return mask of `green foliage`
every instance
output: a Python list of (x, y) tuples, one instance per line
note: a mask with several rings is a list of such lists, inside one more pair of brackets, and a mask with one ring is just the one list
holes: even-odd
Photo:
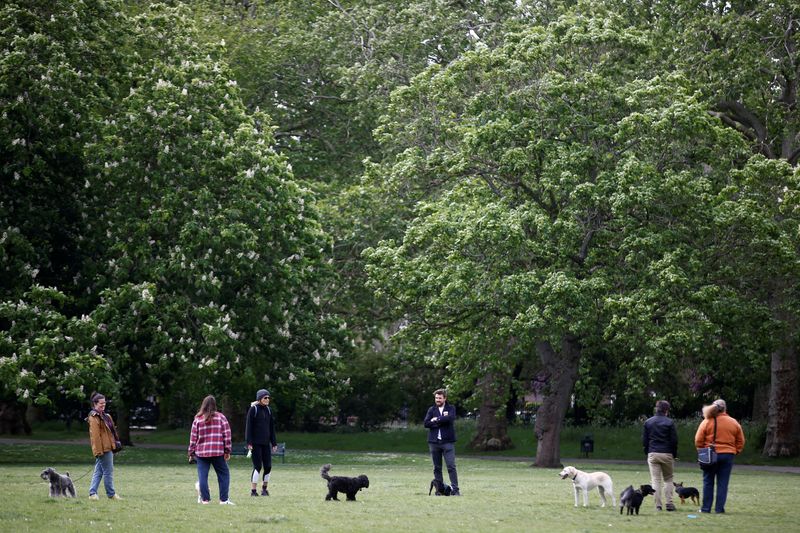
[(0, 323), (9, 324), (0, 338), (0, 398), (16, 398), (23, 403), (52, 408), (57, 407), (61, 399), (83, 400), (93, 390), (115, 391), (116, 387), (108, 362), (102, 353), (98, 353), (98, 326), (91, 317), (71, 318), (61, 312), (68, 297), (55, 289), (35, 285), (17, 302), (0, 302)]
[(327, 274), (324, 258), (330, 245), (318, 222), (311, 195), (294, 182), (288, 163), (273, 150), (268, 118), (262, 114), (247, 115), (239, 97), (239, 89), (219, 55), (221, 48), (199, 44), (184, 11), (154, 5), (151, 11), (134, 19), (134, 33), (142, 62), (134, 73), (133, 87), (116, 112), (100, 125), (100, 135), (87, 149), (94, 176), (86, 182), (87, 216), (98, 251), (95, 290), (107, 288), (96, 315), (106, 325), (108, 348), (120, 379), (130, 386), (128, 399), (140, 397), (153, 387), (145, 377), (151, 374), (163, 392), (180, 369), (180, 381), (199, 395), (202, 389), (238, 394), (267, 382), (274, 393), (304, 410), (326, 404), (342, 382), (335, 376), (345, 338), (335, 318), (325, 314), (315, 288)]
[(120, 72), (120, 36), (124, 18), (119, 14), (119, 3), (114, 0), (36, 0), (22, 2), (12, 0), (3, 2), (0, 12), (0, 160), (0, 298), (18, 298), (34, 283), (63, 287), (73, 285), (80, 272), (79, 236), (81, 222), (77, 213), (84, 180), (83, 144), (92, 136), (92, 118), (107, 109), (116, 94)]

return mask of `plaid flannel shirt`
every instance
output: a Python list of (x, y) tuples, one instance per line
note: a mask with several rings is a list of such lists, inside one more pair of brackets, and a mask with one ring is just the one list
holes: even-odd
[(231, 453), (232, 447), (232, 439), (230, 426), (225, 416), (221, 412), (216, 412), (211, 420), (206, 424), (204, 417), (200, 416), (194, 418), (191, 430), (189, 449), (189, 454), (194, 454), (198, 457), (213, 457)]

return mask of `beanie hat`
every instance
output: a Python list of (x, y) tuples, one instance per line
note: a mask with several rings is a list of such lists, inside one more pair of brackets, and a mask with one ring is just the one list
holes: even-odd
[(256, 401), (260, 401), (263, 397), (271, 397), (271, 396), (268, 390), (264, 389), (259, 389), (256, 395)]
[(713, 405), (717, 406), (717, 407), (720, 412), (725, 412), (726, 410), (726, 402), (722, 399), (716, 399), (713, 403)]

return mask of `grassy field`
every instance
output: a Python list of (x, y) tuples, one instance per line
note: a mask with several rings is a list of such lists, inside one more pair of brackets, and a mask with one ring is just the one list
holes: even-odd
[[(458, 456), (458, 464), (463, 498), (437, 498), (427, 494), (432, 469), (427, 454), (301, 451), (290, 452), (286, 464), (274, 464), (270, 497), (249, 497), (249, 461), (243, 457), (231, 458), (232, 484), (230, 497), (238, 506), (197, 505), (193, 485), (197, 475), (194, 467), (183, 463), (183, 452), (173, 450), (127, 449), (117, 457), (115, 476), (117, 491), (125, 500), (115, 502), (102, 497), (98, 502), (86, 498), (91, 474), (85, 446), (60, 444), (0, 446), (3, 476), (0, 530), (17, 532), (32, 531), (193, 531), (315, 531), (356, 533), (370, 531), (497, 532), (547, 531), (574, 532), (621, 531), (696, 531), (705, 533), (721, 531), (795, 531), (800, 515), (796, 502), (800, 476), (739, 469), (734, 470), (726, 515), (698, 514), (696, 505), (679, 505), (678, 513), (655, 512), (652, 497), (647, 497), (639, 517), (620, 516), (618, 508), (600, 508), (597, 491), (591, 492), (589, 508), (574, 508), (571, 483), (560, 480), (555, 469), (531, 469), (529, 461), (487, 460)], [(325, 502), (325, 483), (318, 475), (321, 464), (333, 463), (332, 474), (347, 475), (368, 474), (371, 486), (359, 493), (357, 502)], [(43, 465), (71, 472), (80, 496), (75, 500), (52, 500), (47, 497), (47, 484), (37, 477)], [(617, 498), (624, 486), (649, 482), (645, 465), (597, 465), (588, 461), (575, 464), (585, 470), (606, 470), (613, 476)], [(700, 471), (695, 468), (680, 468), (676, 478), (690, 486), (701, 487)], [(215, 475), (211, 474), (212, 499), (218, 494)]]
[[(418, 425), (406, 428), (372, 432), (338, 431), (323, 433), (279, 432), (279, 441), (285, 442), (289, 455), (299, 450), (362, 451), (384, 451), (408, 453), (423, 453), (427, 450), (425, 429)], [(581, 457), (579, 442), (587, 434), (591, 434), (595, 442), (594, 452), (590, 455), (590, 459), (643, 460), (641, 444), (641, 424), (632, 424), (619, 427), (566, 427), (561, 432), (561, 457)], [(456, 452), (461, 456), (520, 457), (529, 458), (532, 462), (537, 450), (532, 426), (511, 426), (509, 433), (515, 445), (513, 449), (500, 452), (481, 452), (470, 450), (467, 446), (475, 431), (475, 422), (471, 420), (460, 420), (457, 424), (458, 443)], [(764, 429), (745, 424), (744, 429), (747, 440), (745, 451), (736, 459), (739, 464), (781, 465), (800, 466), (800, 459), (767, 459), (761, 456), (759, 435)], [(76, 423), (71, 431), (66, 431), (63, 424), (48, 423), (37, 425), (31, 438), (50, 440), (87, 440), (87, 431), (84, 425)], [(133, 443), (186, 445), (188, 441), (188, 429), (161, 430), (136, 432)], [(679, 460), (690, 462), (694, 460), (695, 452), (693, 442), (697, 421), (677, 421), (679, 436)]]

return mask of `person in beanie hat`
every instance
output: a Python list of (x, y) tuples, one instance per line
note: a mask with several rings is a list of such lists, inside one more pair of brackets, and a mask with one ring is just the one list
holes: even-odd
[(258, 496), (257, 487), (260, 478), (262, 484), (261, 496), (269, 496), (268, 485), (272, 464), (272, 452), (277, 450), (277, 444), (274, 418), (269, 406), (270, 400), (270, 392), (265, 389), (260, 389), (256, 394), (256, 401), (251, 404), (246, 416), (246, 441), (253, 465), (253, 470), (251, 474), (251, 496)]

